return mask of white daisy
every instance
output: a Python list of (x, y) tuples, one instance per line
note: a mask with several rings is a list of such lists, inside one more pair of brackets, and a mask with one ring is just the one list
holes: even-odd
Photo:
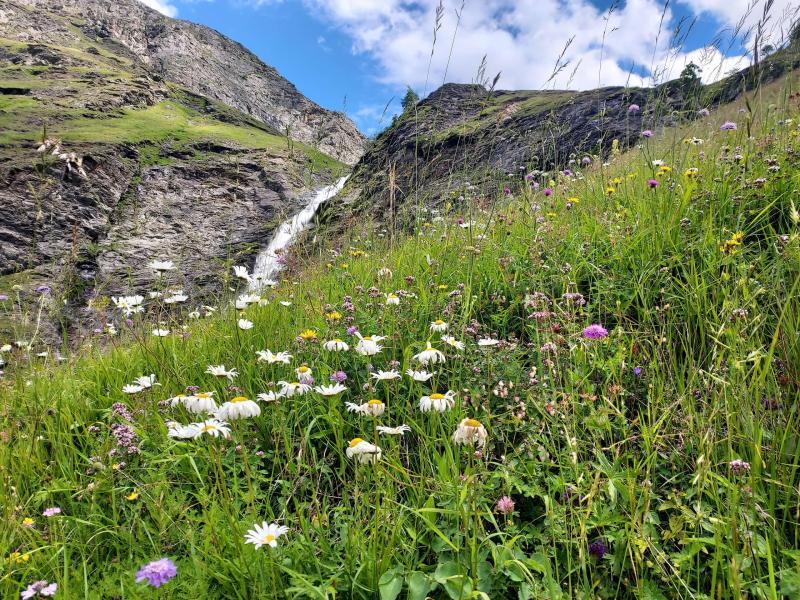
[(441, 363), (445, 362), (445, 355), (440, 351), (433, 348), (430, 342), (427, 342), (426, 349), (414, 356), (414, 358), (423, 365)]
[(356, 333), (359, 339), (355, 349), (357, 353), (366, 356), (373, 356), (380, 352), (384, 348), (378, 343), (386, 337), (384, 336), (363, 336), (359, 333)]
[(170, 334), (170, 330), (165, 328), (158, 328), (153, 330), (152, 331), (152, 335), (158, 337), (165, 337), (169, 335)]
[(237, 323), (238, 327), (242, 330), (248, 330), (253, 328), (254, 324), (253, 322), (246, 319), (239, 319)]
[(175, 269), (175, 264), (171, 261), (165, 261), (155, 260), (150, 262), (148, 266), (153, 270), (159, 273), (170, 271)]
[(145, 388), (139, 385), (133, 384), (127, 384), (123, 386), (122, 391), (127, 394), (133, 394), (138, 393), (144, 390)]
[(357, 460), (360, 464), (371, 464), (381, 459), (382, 453), (381, 448), (360, 438), (354, 438), (350, 442), (346, 451), (346, 457)]
[(371, 373), (370, 376), (377, 381), (386, 381), (391, 380), (398, 379), (402, 376), (398, 371), (394, 370), (384, 371), (378, 369), (377, 373)]
[(274, 391), (270, 391), (265, 393), (260, 393), (257, 395), (257, 399), (263, 402), (273, 402), (277, 401), (282, 397), (280, 393)]
[(286, 307), (291, 306), (292, 302), (288, 301), (280, 301), (279, 303), (284, 306)]
[(252, 304), (260, 303), (261, 299), (260, 295), (254, 294), (241, 294), (236, 300), (234, 304), (236, 309), (243, 310)]
[(398, 295), (393, 293), (390, 293), (386, 295), (386, 305), (399, 305), (400, 303), (400, 299)]
[(238, 278), (242, 279), (250, 283), (252, 280), (250, 273), (248, 271), (247, 267), (243, 266), (238, 266), (233, 266), (234, 275)]
[(11, 352), (12, 348), (11, 344), (5, 344), (1, 347), (0, 348), (0, 352), (5, 353)]
[(443, 335), (441, 338), (442, 341), (455, 348), (458, 350), (464, 350), (465, 346), (464, 342), (458, 340), (454, 337), (449, 335)]
[(453, 436), (454, 442), (458, 444), (464, 444), (482, 447), (486, 444), (487, 432), (484, 426), (478, 420), (466, 418), (462, 420), (459, 424)]
[(497, 345), (499, 342), (499, 340), (492, 338), (483, 338), (478, 340), (477, 345), (481, 347), (489, 347)]
[(218, 437), (221, 436), (226, 439), (230, 437), (230, 429), (227, 423), (216, 419), (210, 419), (200, 422), (191, 424), (190, 426), (194, 427), (195, 431), (194, 439), (201, 437), (204, 433), (214, 437)]
[(255, 402), (243, 396), (237, 396), (226, 402), (221, 405), (216, 412), (215, 417), (223, 421), (227, 421), (259, 416), (261, 412), (259, 405)]
[(351, 412), (356, 412), (363, 415), (372, 416), (376, 417), (382, 415), (385, 411), (385, 405), (380, 399), (372, 399), (367, 402), (359, 405), (349, 402), (345, 403), (347, 410)]
[(171, 295), (164, 300), (164, 304), (175, 304), (184, 302), (188, 300), (188, 296), (182, 290), (175, 292), (171, 292)]
[(295, 396), (302, 396), (313, 388), (309, 384), (298, 382), (293, 382), (291, 383), (283, 381), (279, 381), (277, 385), (281, 386), (279, 392), (281, 396), (289, 398)]
[(168, 429), (168, 436), (177, 439), (188, 439), (196, 437), (197, 430), (193, 424), (187, 425), (183, 425), (173, 421), (166, 422)]
[(430, 330), (434, 332), (444, 332), (448, 329), (449, 325), (448, 323), (440, 319), (437, 319), (430, 324)]
[(453, 407), (454, 403), (455, 392), (449, 391), (444, 394), (438, 393), (434, 393), (424, 396), (420, 399), (419, 406), (420, 410), (424, 412), (432, 411), (445, 412)]
[(245, 542), (254, 545), (257, 550), (263, 546), (277, 547), (277, 538), (288, 533), (288, 527), (274, 523), (270, 524), (265, 521), (260, 525), (256, 524), (245, 536)]
[(381, 426), (377, 426), (376, 429), (380, 434), (389, 435), (402, 435), (406, 432), (410, 432), (411, 428), (407, 425), (403, 424), (397, 427)]
[(409, 368), (405, 373), (415, 381), (420, 382), (425, 382), (429, 380), (433, 377), (435, 373), (431, 373), (424, 370), (414, 370)]
[(230, 380), (232, 380), (239, 375), (235, 368), (230, 370), (227, 370), (224, 365), (220, 365), (216, 366), (210, 364), (207, 368), (206, 373), (213, 375), (217, 377), (226, 377)]
[(205, 412), (208, 413), (214, 413), (217, 409), (217, 405), (213, 398), (214, 391), (209, 392), (203, 392), (197, 393), (191, 396), (186, 396), (183, 401), (183, 404), (188, 411), (196, 414)]
[(349, 351), (349, 345), (345, 342), (338, 338), (333, 339), (323, 343), (323, 348), (328, 351)]
[(328, 385), (316, 386), (314, 389), (316, 392), (324, 396), (334, 396), (346, 391), (348, 388), (340, 383), (336, 383), (332, 385)]
[(268, 349), (260, 351), (256, 353), (258, 356), (258, 361), (270, 364), (280, 363), (289, 365), (293, 357), (287, 352), (279, 352), (274, 354)]
[(131, 314), (143, 312), (144, 308), (142, 304), (145, 298), (139, 294), (134, 296), (112, 297), (112, 302), (119, 308), (123, 310), (126, 316), (130, 316)]
[(391, 279), (392, 275), (393, 275), (391, 270), (390, 269), (386, 267), (381, 267), (377, 272), (378, 277), (386, 278), (387, 279)]
[(295, 369), (295, 372), (299, 380), (302, 381), (307, 380), (313, 377), (313, 372), (311, 368), (304, 364)]

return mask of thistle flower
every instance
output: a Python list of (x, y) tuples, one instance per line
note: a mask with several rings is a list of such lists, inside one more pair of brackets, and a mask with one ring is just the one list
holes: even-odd
[(485, 428), (479, 421), (467, 417), (460, 422), (453, 436), (454, 442), (457, 444), (471, 445), (481, 447), (485, 445), (487, 437), (487, 432)]
[(726, 121), (720, 126), (720, 130), (722, 131), (737, 130), (737, 127), (738, 128), (736, 123), (730, 121)]
[(168, 558), (163, 558), (149, 563), (140, 568), (136, 575), (136, 584), (146, 580), (149, 585), (156, 588), (160, 587), (176, 576), (177, 572), (177, 566)]
[(634, 103), (634, 104), (629, 105), (628, 110), (627, 108), (628, 113), (632, 114), (636, 114), (640, 111), (640, 107), (639, 105)]
[(642, 137), (646, 138), (650, 138), (653, 136), (653, 132), (650, 130), (645, 130), (641, 132)]
[(350, 442), (346, 450), (346, 456), (357, 461), (362, 464), (373, 464), (381, 459), (382, 453), (381, 448), (360, 438), (353, 438)]
[(341, 371), (338, 371), (331, 374), (329, 378), (331, 382), (336, 383), (342, 383), (347, 380), (347, 376), (345, 372)]
[(603, 558), (607, 551), (607, 548), (605, 544), (602, 540), (597, 540), (589, 544), (588, 548), (589, 554), (593, 556), (599, 560)]
[(498, 499), (495, 508), (497, 512), (503, 514), (507, 515), (513, 513), (515, 508), (515, 503), (513, 499), (508, 496), (503, 496)]
[(659, 183), (658, 180), (652, 178), (648, 180), (648, 184), (650, 188), (654, 188), (658, 187)]
[(270, 524), (265, 521), (260, 525), (256, 524), (249, 530), (245, 536), (245, 543), (252, 544), (258, 549), (264, 546), (276, 547), (278, 538), (284, 535), (288, 532), (288, 527), (274, 523)]

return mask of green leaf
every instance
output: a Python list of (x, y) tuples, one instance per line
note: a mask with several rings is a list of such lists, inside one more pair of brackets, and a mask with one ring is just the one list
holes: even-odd
[(432, 590), (435, 584), (431, 581), (429, 576), (419, 571), (414, 571), (407, 577), (408, 595), (408, 600), (424, 600), (429, 592)]
[(382, 574), (379, 581), (380, 600), (395, 600), (402, 590), (403, 583), (402, 568), (400, 567), (393, 567)]

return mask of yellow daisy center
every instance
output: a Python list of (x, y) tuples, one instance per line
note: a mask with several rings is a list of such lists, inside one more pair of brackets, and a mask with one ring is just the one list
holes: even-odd
[(431, 400), (440, 400), (445, 398), (445, 395), (443, 394), (438, 393), (434, 393), (429, 396)]
[(440, 325), (444, 324), (444, 321), (440, 319), (438, 319), (434, 321), (435, 326), (436, 325)]
[(372, 399), (368, 401), (367, 404), (372, 405), (382, 405), (383, 403), (381, 400), (377, 399)]
[(354, 438), (354, 439), (350, 441), (349, 446), (351, 448), (355, 447), (356, 446), (360, 443), (364, 441), (362, 438)]
[(371, 341), (373, 340), (372, 336), (364, 336), (362, 339), (365, 341)]
[(474, 428), (478, 428), (481, 427), (481, 423), (477, 420), (473, 419), (467, 419), (464, 421), (464, 425), (470, 427)]
[(270, 533), (271, 534), (266, 534), (262, 539), (262, 543), (264, 544), (268, 544), (275, 540), (276, 539), (274, 535)]
[(300, 373), (304, 373), (309, 371), (310, 370), (309, 367), (305, 366), (301, 366), (296, 370)]
[(343, 340), (339, 338), (336, 338), (331, 341), (334, 343), (342, 343), (343, 341)]
[(197, 398), (202, 399), (206, 399), (211, 397), (212, 395), (213, 394), (206, 392), (202, 392), (204, 393), (199, 393), (194, 396)]
[(201, 428), (201, 432), (207, 432), (211, 431), (216, 430), (216, 425), (206, 424)]
[(243, 396), (238, 396), (231, 399), (230, 402), (235, 403), (245, 402), (249, 399)]

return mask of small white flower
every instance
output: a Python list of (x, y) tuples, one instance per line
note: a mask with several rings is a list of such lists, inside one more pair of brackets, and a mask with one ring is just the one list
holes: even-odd
[(127, 384), (123, 386), (122, 391), (127, 394), (133, 394), (138, 393), (144, 390), (145, 388), (141, 386), (134, 384)]
[(291, 306), (292, 302), (288, 301), (280, 301), (279, 303), (283, 306), (287, 307), (290, 306)]
[(11, 344), (5, 344), (1, 347), (0, 348), (0, 352), (5, 353), (11, 352), (12, 348)]
[(280, 526), (276, 523), (269, 524), (265, 521), (260, 525), (256, 524), (245, 536), (245, 542), (254, 545), (257, 550), (263, 546), (276, 547), (278, 538), (284, 535), (288, 532), (288, 527), (284, 526)]
[(296, 368), (295, 372), (298, 378), (301, 382), (313, 378), (313, 372), (311, 368), (304, 364)]
[(253, 281), (250, 274), (245, 266), (233, 266), (234, 275), (238, 278), (242, 279), (248, 282)]
[(434, 373), (431, 373), (424, 370), (414, 370), (409, 368), (405, 373), (415, 381), (420, 382), (425, 382), (431, 379), (434, 375)]
[(393, 275), (391, 270), (387, 267), (383, 267), (377, 271), (378, 278), (379, 277), (385, 278), (387, 279), (391, 279), (392, 275)]
[(209, 392), (202, 392), (189, 396), (184, 396), (182, 403), (188, 411), (196, 414), (201, 413), (214, 413), (217, 409), (217, 405), (213, 398), (214, 391)]
[(281, 396), (288, 398), (295, 396), (301, 396), (310, 391), (313, 388), (308, 384), (300, 382), (295, 382), (291, 383), (284, 381), (279, 381), (277, 385), (281, 386), (279, 392)]
[(328, 385), (316, 386), (314, 389), (316, 392), (324, 396), (334, 396), (346, 391), (348, 388), (340, 383), (336, 383), (332, 385)]
[(230, 370), (227, 370), (224, 365), (220, 365), (216, 366), (210, 364), (207, 368), (206, 373), (213, 375), (217, 377), (226, 377), (230, 380), (232, 380), (239, 375), (235, 368)]
[(359, 339), (355, 349), (358, 354), (365, 356), (373, 356), (380, 352), (384, 348), (378, 343), (386, 338), (383, 336), (363, 336), (359, 333), (356, 333)]
[(270, 391), (265, 393), (260, 393), (257, 395), (257, 399), (263, 402), (276, 402), (282, 397), (280, 393), (274, 391)]
[(157, 328), (152, 331), (152, 335), (158, 337), (165, 337), (169, 335), (170, 334), (170, 330), (169, 329), (161, 328)]
[(458, 350), (464, 350), (465, 346), (464, 342), (459, 341), (455, 337), (448, 335), (443, 335), (441, 338), (442, 341), (455, 348)]
[(499, 342), (499, 340), (492, 338), (483, 338), (478, 340), (477, 345), (480, 347), (487, 347), (496, 346)]
[(189, 299), (187, 294), (183, 293), (183, 290), (180, 290), (175, 292), (171, 292), (171, 295), (164, 300), (164, 304), (175, 304), (184, 302)]
[(386, 295), (386, 305), (399, 305), (400, 303), (400, 299), (398, 295), (393, 293), (390, 293)]
[(348, 411), (352, 412), (356, 412), (363, 415), (372, 416), (376, 417), (382, 415), (385, 411), (385, 405), (380, 399), (372, 399), (367, 402), (359, 405), (350, 402), (346, 402), (345, 405)]
[(437, 319), (430, 324), (430, 330), (434, 332), (444, 332), (448, 329), (449, 325), (448, 323), (440, 319)]
[(269, 349), (265, 350), (257, 351), (258, 361), (270, 364), (280, 363), (290, 365), (293, 356), (287, 352), (279, 352), (274, 354)]
[(218, 437), (221, 436), (226, 439), (230, 437), (230, 429), (226, 423), (213, 418), (200, 422), (189, 425), (195, 429), (194, 439), (201, 437), (204, 433), (214, 437)]
[(438, 393), (434, 393), (424, 396), (420, 399), (419, 406), (420, 410), (424, 412), (432, 411), (445, 412), (453, 407), (454, 403), (455, 392), (449, 391), (444, 394)]
[(261, 303), (261, 297), (257, 294), (241, 294), (236, 300), (234, 304), (237, 310), (243, 310), (252, 304)]
[(357, 460), (360, 464), (372, 464), (381, 459), (382, 453), (381, 448), (360, 438), (356, 438), (351, 440), (346, 451), (346, 457)]
[(337, 338), (323, 343), (323, 348), (328, 351), (349, 351), (349, 345), (341, 339)]
[(394, 370), (385, 371), (379, 370), (375, 373), (371, 373), (370, 376), (377, 381), (386, 381), (391, 380), (398, 379), (402, 376), (398, 371)]
[(377, 426), (376, 429), (380, 434), (387, 435), (402, 435), (406, 432), (410, 432), (411, 428), (407, 425), (403, 424), (397, 427), (381, 426)]
[(482, 447), (486, 444), (487, 432), (484, 426), (478, 420), (466, 418), (462, 420), (459, 424), (453, 436), (454, 442), (458, 444), (464, 444)]
[(183, 425), (173, 421), (166, 422), (168, 429), (168, 436), (177, 439), (188, 439), (196, 437), (197, 430), (193, 424), (187, 425)]
[(441, 363), (445, 362), (445, 355), (440, 351), (433, 348), (430, 342), (427, 342), (427, 348), (413, 357), (424, 366), (431, 364)]
[(243, 396), (238, 396), (233, 398), (229, 401), (222, 404), (215, 413), (216, 418), (223, 421), (227, 421), (258, 416), (261, 414), (261, 409), (257, 403)]
[(142, 304), (145, 298), (139, 294), (134, 296), (112, 297), (112, 301), (116, 306), (124, 311), (125, 316), (129, 316), (135, 313), (143, 312), (144, 308)]
[(253, 328), (254, 327), (254, 323), (253, 322), (246, 319), (239, 319), (237, 323), (239, 328), (242, 330), (248, 330)]
[(175, 269), (175, 264), (171, 261), (167, 261), (153, 260), (148, 266), (153, 270), (159, 273), (170, 271)]

